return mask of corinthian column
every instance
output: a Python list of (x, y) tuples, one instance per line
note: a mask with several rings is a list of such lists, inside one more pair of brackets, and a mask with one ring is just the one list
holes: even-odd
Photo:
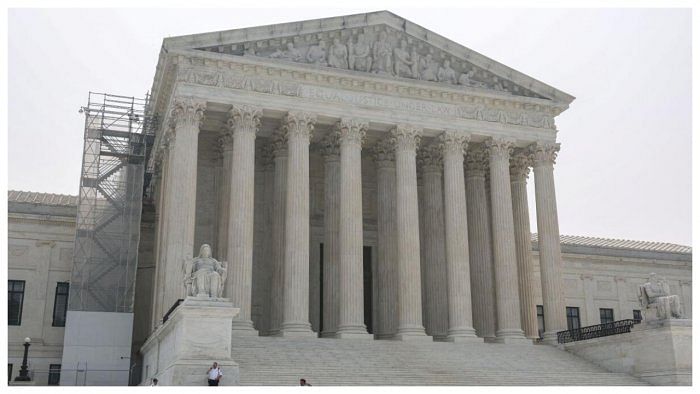
[(232, 158), (233, 140), (232, 135), (228, 127), (223, 130), (223, 134), (219, 137), (218, 141), (222, 156), (222, 183), (219, 197), (220, 199), (220, 207), (218, 227), (217, 248), (217, 258), (221, 261), (230, 261), (227, 255), (228, 251), (228, 239), (229, 213), (231, 196), (230, 191), (230, 185), (232, 166)]
[(496, 336), (498, 341), (505, 342), (516, 340), (526, 340), (521, 327), (518, 288), (518, 274), (515, 247), (514, 225), (509, 172), (509, 160), (513, 142), (508, 140), (491, 138), (486, 142), (490, 155), (489, 159), (491, 190), (491, 206), (494, 262), (496, 289), (497, 319), (497, 329)]
[(168, 161), (169, 167), (168, 188), (166, 192), (166, 210), (167, 223), (164, 248), (164, 262), (166, 267), (165, 272), (162, 308), (162, 312), (167, 311), (177, 300), (185, 297), (185, 288), (183, 280), (183, 263), (193, 257), (194, 245), (198, 143), (198, 137), (206, 106), (205, 102), (189, 97), (178, 97), (174, 99), (169, 118), (169, 123), (171, 135), (169, 157)]
[(377, 310), (374, 334), (376, 339), (385, 339), (393, 337), (396, 333), (398, 322), (398, 277), (396, 256), (397, 255), (396, 220), (396, 169), (394, 159), (394, 148), (390, 141), (383, 140), (374, 147), (374, 157), (377, 169), (377, 261), (376, 278), (373, 278), (376, 291), (376, 304)]
[(229, 271), (226, 286), (226, 293), (235, 307), (241, 308), (239, 314), (234, 318), (232, 328), (234, 334), (247, 335), (258, 335), (251, 320), (253, 239), (253, 232), (255, 153), (255, 140), (260, 122), (261, 110), (255, 107), (234, 105), (229, 112), (229, 118), (227, 124), (232, 135), (232, 161), (231, 168), (227, 257), (229, 261)]
[(340, 243), (339, 288), (339, 323), (336, 338), (361, 338), (372, 339), (364, 324), (363, 261), (363, 228), (362, 205), (361, 150), (368, 124), (352, 119), (342, 119), (336, 126), (336, 131), (339, 135), (340, 149), (340, 222), (339, 235)]
[(407, 125), (399, 125), (391, 131), (395, 147), (396, 169), (396, 194), (397, 238), (398, 284), (399, 325), (395, 339), (403, 340), (424, 338), (430, 340), (426, 335), (422, 323), (420, 253), (418, 208), (416, 172), (416, 149), (420, 139), (421, 129)]
[(268, 335), (279, 335), (283, 319), (284, 279), (285, 224), (286, 212), (287, 168), (287, 142), (283, 133), (278, 131), (273, 135), (271, 144), (274, 164), (273, 187), (271, 222), (272, 229), (271, 234), (271, 256), (270, 315)]
[(426, 333), (436, 339), (443, 339), (447, 337), (448, 322), (447, 277), (445, 251), (445, 224), (442, 185), (442, 153), (439, 145), (432, 145), (419, 150), (418, 161), (422, 175), (423, 185), (421, 189), (423, 209), (422, 217), (423, 235), (421, 242), (422, 256), (422, 271), (424, 298), (424, 321)]
[(553, 172), (553, 166), (561, 144), (534, 144), (529, 147), (534, 169), (538, 236), (545, 328), (544, 340), (550, 342), (556, 342), (556, 332), (567, 329), (565, 314), (564, 296), (562, 290), (561, 256), (560, 239)]
[(447, 303), (449, 320), (447, 336), (448, 340), (452, 341), (477, 340), (472, 321), (472, 312), (467, 214), (465, 187), (463, 164), (465, 147), (470, 138), (455, 131), (445, 131), (440, 138), (444, 171), (445, 228), (446, 272)]
[(315, 336), (309, 321), (309, 286), (310, 204), (309, 197), (309, 143), (316, 117), (302, 112), (289, 112), (283, 121), (283, 128), (286, 134), (288, 147), (287, 175), (286, 213), (285, 228), (283, 320), (281, 334), (285, 336)]
[(534, 287), (531, 237), (528, 204), (526, 183), (531, 163), (527, 153), (518, 148), (511, 157), (510, 168), (512, 200), (515, 231), (516, 254), (518, 270), (518, 279), (520, 295), (521, 324), (527, 338), (533, 339), (538, 338), (538, 330), (536, 306)]
[(323, 279), (323, 332), (320, 334), (324, 337), (334, 337), (336, 333), (338, 324), (339, 303), (338, 299), (339, 285), (338, 268), (340, 257), (340, 244), (339, 237), (340, 215), (340, 155), (338, 137), (338, 133), (331, 133), (323, 139), (321, 150), (325, 160), (324, 211)]
[(488, 153), (482, 146), (468, 149), (465, 163), (466, 171), (468, 237), (473, 314), (474, 326), (479, 337), (490, 339), (495, 338), (496, 324), (495, 287), (492, 253), (492, 244), (488, 203), (488, 195), (486, 191), (486, 180), (485, 176), (488, 169)]

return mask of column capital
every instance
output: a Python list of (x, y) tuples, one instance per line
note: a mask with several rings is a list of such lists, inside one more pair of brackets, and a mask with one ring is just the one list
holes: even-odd
[(458, 155), (461, 157), (464, 155), (471, 137), (470, 135), (454, 130), (446, 130), (438, 137), (441, 150), (444, 157), (447, 157), (451, 155)]
[(221, 153), (232, 150), (232, 143), (233, 141), (232, 134), (229, 130), (229, 128), (224, 128), (220, 135), (217, 139), (218, 147)]
[(307, 141), (311, 138), (316, 120), (316, 116), (310, 113), (298, 111), (289, 111), (283, 119), (281, 128), (283, 131), (287, 140), (291, 137), (298, 137)]
[(467, 176), (478, 176), (483, 177), (487, 172), (489, 164), (488, 157), (488, 153), (483, 145), (480, 145), (467, 149), (466, 154), (465, 167)]
[(423, 172), (438, 172), (441, 170), (442, 162), (442, 148), (440, 144), (432, 144), (432, 145), (424, 147), (418, 150), (417, 159), (419, 167), (421, 168)]
[(258, 152), (259, 162), (261, 167), (263, 171), (271, 171), (274, 167), (274, 159), (273, 148), (272, 144), (264, 144), (257, 147)]
[(183, 97), (179, 96), (174, 98), (170, 109), (169, 126), (174, 130), (176, 126), (183, 125), (189, 125), (198, 129), (204, 119), (204, 113), (206, 109), (206, 101), (192, 97)]
[(318, 145), (321, 153), (324, 157), (325, 161), (328, 162), (339, 161), (340, 155), (340, 143), (339, 139), (340, 137), (339, 132), (333, 130), (324, 136), (321, 140)]
[(254, 136), (258, 131), (262, 114), (262, 110), (257, 107), (246, 105), (242, 105), (234, 104), (228, 113), (227, 126), (231, 134), (241, 133)]
[(554, 165), (560, 148), (561, 143), (534, 143), (528, 146), (528, 150), (535, 167), (538, 167), (546, 165)]
[(415, 126), (404, 124), (400, 124), (391, 130), (391, 139), (395, 147), (396, 151), (415, 151), (419, 145), (422, 133), (422, 129)]
[(287, 142), (286, 133), (280, 129), (272, 134), (270, 144), (273, 157), (287, 157)]
[(511, 180), (521, 181), (525, 181), (529, 175), (531, 164), (532, 166), (532, 160), (527, 150), (520, 148), (515, 148), (510, 159), (510, 170)]
[(393, 141), (390, 139), (385, 139), (376, 143), (372, 149), (372, 153), (376, 164), (378, 168), (393, 168), (395, 159), (395, 147)]
[(349, 144), (356, 145), (361, 147), (366, 139), (366, 132), (369, 126), (368, 122), (356, 119), (348, 118), (343, 118), (335, 124), (335, 129), (338, 134), (339, 142), (342, 145)]
[(485, 145), (489, 152), (490, 156), (496, 158), (505, 160), (509, 159), (513, 149), (514, 141), (510, 139), (504, 138), (495, 138), (491, 137), (485, 141)]

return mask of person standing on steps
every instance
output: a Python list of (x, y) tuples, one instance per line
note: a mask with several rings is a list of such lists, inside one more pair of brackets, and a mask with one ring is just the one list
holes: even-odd
[(306, 379), (302, 378), (300, 380), (300, 386), (313, 386), (309, 383), (307, 383)]
[(214, 362), (212, 366), (212, 367), (209, 368), (208, 373), (208, 385), (211, 386), (218, 386), (220, 380), (223, 375), (219, 367), (217, 362)]

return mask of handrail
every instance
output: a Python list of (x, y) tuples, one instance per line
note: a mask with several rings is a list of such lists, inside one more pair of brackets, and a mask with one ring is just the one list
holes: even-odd
[(162, 322), (164, 323), (168, 320), (170, 315), (184, 300), (182, 299), (178, 299), (171, 307), (166, 313), (163, 318)]
[(625, 319), (617, 321), (595, 325), (557, 332), (557, 342), (561, 344), (578, 341), (614, 335), (625, 333), (629, 333), (633, 326), (641, 322), (641, 320), (629, 319)]

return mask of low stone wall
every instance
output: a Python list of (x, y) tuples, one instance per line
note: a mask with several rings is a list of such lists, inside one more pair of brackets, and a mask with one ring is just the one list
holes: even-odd
[(630, 374), (654, 385), (691, 385), (692, 375), (692, 321), (684, 319), (673, 319), (655, 322), (651, 324), (643, 323), (636, 326), (629, 333), (569, 343), (559, 346), (564, 349), (612, 372), (620, 372)]

